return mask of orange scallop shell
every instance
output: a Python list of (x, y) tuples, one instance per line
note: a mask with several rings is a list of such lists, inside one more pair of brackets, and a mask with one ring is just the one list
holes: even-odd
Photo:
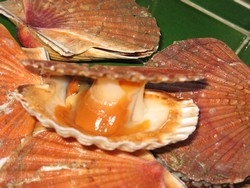
[(188, 98), (192, 98), (200, 109), (200, 114), (197, 131), (186, 141), (164, 148), (158, 152), (159, 156), (174, 170), (182, 172), (190, 178), (197, 181), (204, 180), (208, 182), (219, 184), (222, 183), (234, 183), (243, 181), (246, 177), (250, 175), (250, 68), (246, 65), (222, 42), (215, 39), (208, 38), (204, 39), (192, 39), (175, 43), (166, 49), (154, 56), (147, 66), (168, 67), (172, 67), (181, 70), (186, 70), (195, 71), (204, 75), (206, 81), (200, 82), (192, 82), (180, 84), (170, 84), (165, 86), (173, 96)]
[[(38, 132), (24, 141), (19, 148), (0, 170), (0, 186), (27, 187), (87, 187), (151, 187), (162, 188), (166, 186), (170, 183), (175, 186), (174, 183), (182, 185), (172, 177), (157, 161), (152, 158), (148, 158), (148, 154), (129, 154), (121, 152), (104, 152), (95, 148), (87, 148), (72, 139), (64, 139), (54, 132), (43, 130), (44, 131), (39, 130)], [(164, 182), (168, 179), (169, 183)]]
[(1, 32), (0, 39), (0, 89), (0, 146), (1, 150), (0, 155), (0, 160), (5, 158), (9, 156), (11, 152), (17, 148), (21, 141), (24, 137), (31, 134), (35, 123), (35, 119), (29, 115), (15, 99), (11, 92), (13, 92), (18, 86), (26, 84), (36, 84), (40, 83), (39, 76), (33, 74), (26, 70), (22, 64), (18, 60), (27, 59), (26, 55), (12, 38), (9, 32), (0, 24), (0, 30)]
[(76, 0), (70, 3), (66, 0), (53, 0), (49, 1), (41, 0), (8, 0), (0, 3), (0, 13), (4, 14), (8, 18), (18, 26), (18, 36), (22, 44), (26, 47), (45, 47), (48, 51), (53, 59), (74, 60), (85, 60), (111, 58), (127, 58), (131, 59), (143, 57), (151, 55), (157, 49), (160, 36), (160, 32), (155, 20), (147, 9), (136, 4), (134, 0), (121, 0), (117, 1), (109, 0)]

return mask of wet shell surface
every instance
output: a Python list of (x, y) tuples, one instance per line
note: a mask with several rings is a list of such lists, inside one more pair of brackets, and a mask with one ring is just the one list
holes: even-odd
[(159, 29), (154, 18), (150, 14), (147, 9), (136, 4), (134, 0), (120, 0), (116, 1), (110, 0), (75, 0), (73, 3), (66, 0), (54, 0), (50, 1), (40, 0), (8, 0), (0, 3), (0, 12), (18, 26), (18, 36), (22, 44), (26, 47), (45, 47), (48, 51), (52, 59), (71, 60), (83, 60), (113, 58), (127, 58), (131, 59), (149, 56), (157, 50), (160, 34)]
[(188, 70), (203, 74), (206, 81), (184, 83), (166, 84), (161, 86), (166, 88), (170, 94), (177, 97), (192, 98), (199, 108), (200, 113), (197, 130), (194, 134), (185, 141), (162, 149), (158, 153), (164, 162), (174, 170), (182, 172), (191, 179), (198, 181), (203, 180), (214, 184), (242, 182), (250, 173), (250, 68), (242, 62), (223, 42), (213, 39), (192, 39), (176, 43), (154, 56), (147, 66), (166, 67), (171, 67), (180, 70)]
[[(140, 149), (152, 149), (156, 148), (185, 139), (194, 131), (197, 123), (198, 115), (198, 108), (193, 104), (192, 100), (183, 100), (172, 97), (165, 92), (149, 90), (144, 91), (146, 81), (155, 82), (181, 82), (191, 80), (197, 80), (202, 78), (199, 74), (182, 71), (175, 71), (171, 70), (157, 69), (150, 67), (127, 67), (105, 66), (95, 65), (95, 66), (72, 64), (60, 62), (46, 61), (33, 61), (28, 60), (23, 62), (28, 68), (44, 75), (44, 80), (43, 84), (23, 86), (19, 88), (16, 96), (28, 112), (36, 117), (44, 126), (54, 128), (58, 133), (64, 137), (74, 137), (81, 143), (85, 145), (90, 145), (94, 144), (100, 148), (108, 150), (118, 149), (128, 151), (134, 151)], [(94, 79), (93, 83), (90, 88), (88, 82), (90, 78)], [(76, 91), (72, 85), (74, 82), (78, 85)], [(51, 77), (45, 78), (46, 73)], [(72, 76), (76, 79), (72, 83)], [(69, 91), (74, 95), (68, 95)]]
[(31, 57), (37, 59), (44, 58), (44, 51), (40, 49), (27, 50), (23, 51), (4, 27), (0, 24), (0, 88), (0, 150), (0, 187), (81, 187), (147, 187), (147, 186), (160, 188), (173, 186), (177, 188), (186, 187), (180, 180), (167, 171), (148, 152), (133, 153), (129, 154), (125, 152), (111, 151), (113, 152), (105, 152), (93, 147), (84, 147), (73, 138), (65, 139), (60, 136), (51, 130), (47, 130), (38, 123), (36, 119), (30, 116), (22, 107), (12, 94), (17, 87), (22, 85), (37, 84), (41, 82), (41, 77), (28, 71), (19, 61)]

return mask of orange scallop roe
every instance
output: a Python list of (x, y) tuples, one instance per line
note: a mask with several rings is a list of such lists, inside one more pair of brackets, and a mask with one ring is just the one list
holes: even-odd
[(75, 118), (75, 122), (78, 126), (83, 127), (84, 130), (92, 134), (99, 135), (107, 136), (112, 134), (116, 132), (119, 128), (122, 125), (126, 123), (127, 117), (127, 107), (129, 103), (129, 101), (127, 97), (126, 96), (122, 97), (119, 101), (113, 102), (109, 102), (105, 100), (100, 104), (99, 101), (93, 100), (90, 92), (85, 93), (82, 93), (80, 97), (81, 99), (77, 105), (76, 110)]
[[(108, 136), (113, 136), (118, 135), (129, 134), (147, 129), (149, 125), (149, 121), (142, 122), (130, 128), (123, 127), (128, 120), (129, 113), (128, 107), (130, 103), (130, 98), (131, 93), (135, 92), (142, 87), (144, 87), (144, 83), (139, 83), (124, 81), (118, 81), (118, 86), (122, 89), (123, 93), (120, 97), (117, 98), (113, 101), (108, 100), (110, 99), (101, 98), (101, 100), (96, 99), (95, 94), (93, 94), (93, 90), (89, 89), (80, 93), (77, 99), (77, 103), (73, 108), (73, 105), (62, 106), (58, 106), (55, 111), (55, 115), (60, 122), (65, 125), (68, 125), (75, 128), (80, 131), (86, 133), (93, 135)], [(77, 82), (73, 80), (69, 85), (68, 92), (68, 96), (70, 93), (75, 94)], [(96, 80), (91, 87), (95, 86), (99, 83)], [(110, 92), (116, 92), (115, 90)]]

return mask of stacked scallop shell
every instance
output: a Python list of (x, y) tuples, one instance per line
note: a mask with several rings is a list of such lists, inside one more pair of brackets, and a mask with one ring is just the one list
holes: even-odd
[(154, 18), (150, 14), (147, 9), (136, 4), (134, 0), (121, 0), (117, 1), (109, 0), (97, 0), (93, 1), (87, 0), (75, 0), (73, 3), (66, 0), (53, 0), (49, 1), (41, 0), (8, 0), (0, 3), (0, 12), (14, 22), (18, 28), (18, 36), (21, 43), (26, 47), (45, 47), (52, 59), (71, 60), (85, 60), (111, 58), (138, 58), (148, 56), (157, 50), (160, 34), (159, 29)]
[[(159, 30), (154, 19), (146, 9), (139, 6), (133, 1), (96, 1), (78, 0), (71, 3), (65, 0), (57, 1), (25, 1), (9, 0), (0, 3), (0, 12), (13, 21), (18, 26), (18, 37), (25, 47), (38, 47), (43, 46), (48, 50), (50, 57), (54, 57), (56, 51), (58, 57), (64, 56), (67, 60), (91, 58), (135, 58), (147, 56), (153, 53), (157, 48), (159, 40)], [(113, 150), (117, 148), (128, 151), (132, 151), (144, 148), (152, 149), (187, 138), (195, 129), (198, 117), (198, 107), (190, 100), (177, 100), (164, 93), (150, 91), (144, 94), (144, 88), (142, 87), (135, 92), (129, 94), (129, 100), (134, 100), (125, 111), (131, 111), (131, 120), (126, 120), (127, 126), (136, 129), (134, 124), (142, 124), (146, 127), (142, 132), (140, 128), (131, 134), (120, 135), (113, 135), (109, 138), (100, 135), (94, 136), (72, 126), (61, 122), (55, 115), (57, 107), (66, 105), (66, 99), (67, 86), (71, 83), (63, 76), (70, 70), (70, 77), (75, 76), (96, 79), (107, 78), (109, 86), (112, 80), (125, 80), (129, 82), (139, 82), (144, 86), (148, 82), (169, 82), (193, 80), (202, 78), (195, 73), (166, 71), (159, 69), (139, 67), (93, 67), (72, 65), (65, 63), (42, 62), (42, 69), (50, 69), (49, 75), (63, 73), (59, 81), (56, 76), (48, 79), (42, 78), (38, 86), (23, 86), (16, 95), (29, 113), (37, 117), (45, 126), (55, 128), (58, 133), (65, 137), (73, 136), (81, 143), (87, 145), (94, 144), (103, 149)], [(160, 112), (156, 118), (150, 113), (151, 106), (157, 106), (154, 113)], [(74, 99), (72, 106), (78, 105), (79, 101)], [(135, 97), (140, 98), (141, 104), (136, 103)], [(49, 90), (51, 95), (46, 95), (45, 86)], [(103, 95), (99, 90), (92, 95)], [(109, 115), (110, 122), (117, 117)], [(141, 116), (133, 115), (134, 111), (138, 112)], [(119, 108), (119, 112), (121, 116), (123, 112)], [(94, 112), (99, 114), (99, 109)], [(163, 119), (159, 114), (164, 114)], [(109, 89), (103, 88), (104, 92)], [(96, 105), (100, 107), (100, 102)]]
[[(112, 151), (106, 152), (81, 145), (72, 138), (62, 138), (51, 130), (42, 128), (36, 124), (38, 119), (45, 127), (51, 127), (64, 137), (74, 137), (84, 145), (96, 145), (103, 149), (111, 150), (118, 149), (129, 151), (141, 149), (153, 149), (183, 140), (183, 142), (162, 148), (156, 152), (164, 162), (174, 170), (182, 172), (191, 179), (216, 184), (242, 182), (250, 173), (250, 162), (249, 158), (250, 148), (249, 130), (250, 108), (250, 69), (223, 43), (214, 39), (192, 39), (175, 43), (155, 56), (143, 67), (92, 66), (40, 60), (26, 60), (48, 58), (44, 49), (22, 50), (1, 25), (0, 48), (0, 148), (0, 186), (52, 186), (56, 187), (67, 186), (100, 186), (157, 187), (172, 186), (172, 178), (176, 187), (183, 187), (182, 183), (176, 179), (153, 159), (147, 159), (123, 152)], [(146, 9), (139, 6), (132, 0), (120, 1), (106, 0), (78, 0), (70, 2), (66, 0), (54, 1), (8, 0), (0, 3), (0, 12), (12, 21), (18, 28), (18, 38), (25, 47), (44, 47), (53, 59), (71, 61), (112, 58), (137, 58), (149, 56), (157, 50), (160, 34), (155, 20)], [(144, 117), (146, 128), (134, 130), (128, 134), (94, 135), (67, 125), (67, 119), (58, 119), (55, 112), (58, 106), (63, 107), (69, 101), (71, 106), (81, 102), (74, 97), (75, 91), (74, 83), (83, 83), (79, 88), (91, 88), (90, 83), (104, 79), (110, 83), (127, 83), (125, 89), (140, 85), (132, 96), (140, 97), (141, 104), (132, 103), (136, 108), (134, 117)], [(107, 96), (113, 94), (102, 90), (96, 95)], [(144, 89), (145, 85), (161, 91)], [(185, 140), (195, 129), (198, 121), (198, 130)], [(147, 124), (157, 119), (157, 123)], [(199, 121), (197, 105), (200, 110)], [(72, 94), (68, 100), (68, 92)]]

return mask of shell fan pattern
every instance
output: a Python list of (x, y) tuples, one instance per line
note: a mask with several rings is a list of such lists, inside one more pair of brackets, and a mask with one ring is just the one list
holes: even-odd
[(191, 179), (198, 181), (206, 181), (214, 184), (229, 183), (235, 183), (243, 181), (246, 177), (250, 175), (250, 68), (245, 64), (222, 42), (215, 39), (208, 38), (206, 39), (191, 39), (175, 43), (156, 55), (148, 62), (147, 66), (160, 67), (171, 67), (180, 70), (194, 71), (201, 74), (205, 77), (205, 81), (183, 83), (165, 84), (163, 87), (168, 90), (170, 94), (176, 97), (192, 98), (199, 108), (200, 112), (197, 129), (192, 136), (183, 142), (163, 148), (158, 151), (160, 158), (170, 167), (176, 171), (180, 171)]
[(12, 21), (18, 28), (18, 36), (21, 43), (26, 47), (45, 47), (50, 55), (51, 59), (57, 59), (67, 61), (73, 61), (97, 59), (123, 58), (134, 59), (148, 56), (157, 50), (160, 36), (160, 32), (155, 20), (147, 9), (136, 4), (134, 0), (78, 0), (69, 3), (67, 0), (54, 0), (50, 1), (42, 0), (8, 0), (0, 3), (0, 12)]
[(35, 123), (35, 119), (24, 110), (19, 102), (16, 101), (12, 93), (19, 85), (26, 84), (36, 84), (40, 83), (40, 77), (35, 74), (30, 73), (19, 61), (29, 58), (24, 52), (18, 45), (4, 26), (0, 25), (1, 34), (0, 37), (0, 102), (0, 146), (1, 150), (0, 155), (0, 161), (8, 157), (11, 152), (17, 148), (23, 138), (31, 134)]
[[(169, 173), (153, 158), (149, 158), (148, 154), (139, 154), (139, 155), (120, 152), (114, 152), (110, 153), (99, 150), (95, 148), (88, 148), (71, 139), (64, 139), (54, 132), (48, 131), (43, 131), (39, 130), (38, 133), (34, 133), (32, 137), (26, 138), (17, 152), (13, 153), (11, 160), (7, 161), (0, 171), (0, 186), (27, 187), (73, 187), (98, 187), (102, 188), (109, 187), (138, 187), (163, 187), (176, 184), (179, 187), (182, 183), (177, 180)], [(143, 159), (145, 155), (147, 158)]]

